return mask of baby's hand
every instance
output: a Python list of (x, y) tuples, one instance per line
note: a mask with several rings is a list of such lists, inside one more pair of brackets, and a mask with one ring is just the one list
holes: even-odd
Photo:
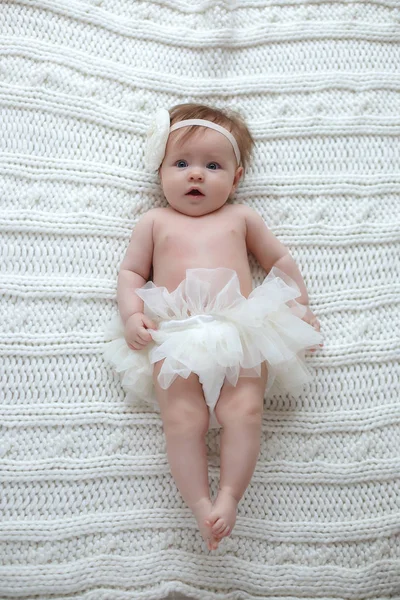
[(142, 350), (148, 343), (152, 341), (152, 338), (147, 329), (157, 329), (157, 326), (149, 317), (142, 313), (135, 313), (126, 321), (124, 335), (125, 333), (125, 339), (129, 347), (133, 350)]
[[(320, 332), (320, 328), (321, 328), (319, 320), (317, 318), (311, 310), (309, 306), (307, 304), (306, 308), (307, 310), (305, 314), (303, 315), (302, 320), (303, 320), (313, 326), (316, 331)], [(309, 349), (312, 351), (313, 353), (317, 348), (318, 347), (314, 347)], [(324, 343), (322, 343), (318, 346), (322, 347)]]

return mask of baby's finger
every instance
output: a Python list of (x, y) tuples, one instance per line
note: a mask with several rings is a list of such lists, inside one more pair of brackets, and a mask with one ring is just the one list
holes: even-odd
[(139, 340), (146, 344), (147, 343), (151, 340), (152, 340), (151, 334), (144, 328), (141, 328), (139, 331), (138, 336)]
[(137, 335), (134, 340), (131, 343), (134, 348), (134, 349), (139, 350), (143, 348), (147, 345), (147, 343), (146, 341), (142, 341)]
[(323, 347), (323, 343), (319, 344), (318, 346), (314, 346), (307, 349), (311, 352), (314, 352), (320, 348), (322, 348)]
[(143, 349), (144, 345), (140, 346), (136, 344), (132, 344), (130, 343), (129, 342), (128, 347), (133, 350), (138, 351), (142, 349)]

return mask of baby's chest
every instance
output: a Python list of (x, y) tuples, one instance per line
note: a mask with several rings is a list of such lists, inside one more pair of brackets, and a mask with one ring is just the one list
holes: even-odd
[(191, 255), (194, 253), (214, 253), (218, 252), (222, 253), (231, 252), (233, 248), (237, 248), (240, 241), (244, 244), (244, 237), (242, 232), (238, 228), (230, 227), (222, 230), (219, 228), (182, 228), (171, 229), (167, 228), (163, 231), (161, 231), (156, 244), (158, 251), (183, 255)]

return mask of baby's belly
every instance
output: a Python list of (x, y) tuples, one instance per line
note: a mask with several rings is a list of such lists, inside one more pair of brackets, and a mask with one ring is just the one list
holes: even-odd
[(153, 281), (156, 286), (161, 287), (166, 287), (170, 293), (176, 289), (179, 285), (186, 277), (186, 270), (198, 268), (216, 269), (220, 267), (231, 269), (236, 272), (239, 280), (241, 293), (247, 298), (252, 290), (252, 278), (246, 253), (246, 259), (234, 261), (230, 260), (224, 260), (222, 256), (218, 261), (216, 257), (208, 257), (208, 259), (186, 260), (178, 260), (173, 261), (165, 255), (160, 262), (154, 261), (153, 266)]
[(221, 267), (232, 269), (237, 273), (242, 294), (247, 297), (252, 289), (252, 279), (248, 259), (247, 249), (244, 236), (237, 225), (228, 227), (226, 233), (221, 233), (221, 227), (204, 227), (199, 233), (192, 227), (185, 227), (185, 223), (179, 223), (181, 229), (177, 226), (175, 231), (169, 230), (160, 234), (154, 247), (153, 260), (153, 282), (158, 286), (165, 286), (171, 293), (186, 277), (186, 270), (198, 268), (214, 269)]

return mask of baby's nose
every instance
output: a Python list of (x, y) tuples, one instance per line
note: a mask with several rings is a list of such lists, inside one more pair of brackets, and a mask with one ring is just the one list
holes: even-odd
[(202, 171), (199, 169), (193, 169), (190, 173), (190, 178), (191, 182), (193, 180), (199, 181), (198, 180), (202, 181), (204, 177)]

